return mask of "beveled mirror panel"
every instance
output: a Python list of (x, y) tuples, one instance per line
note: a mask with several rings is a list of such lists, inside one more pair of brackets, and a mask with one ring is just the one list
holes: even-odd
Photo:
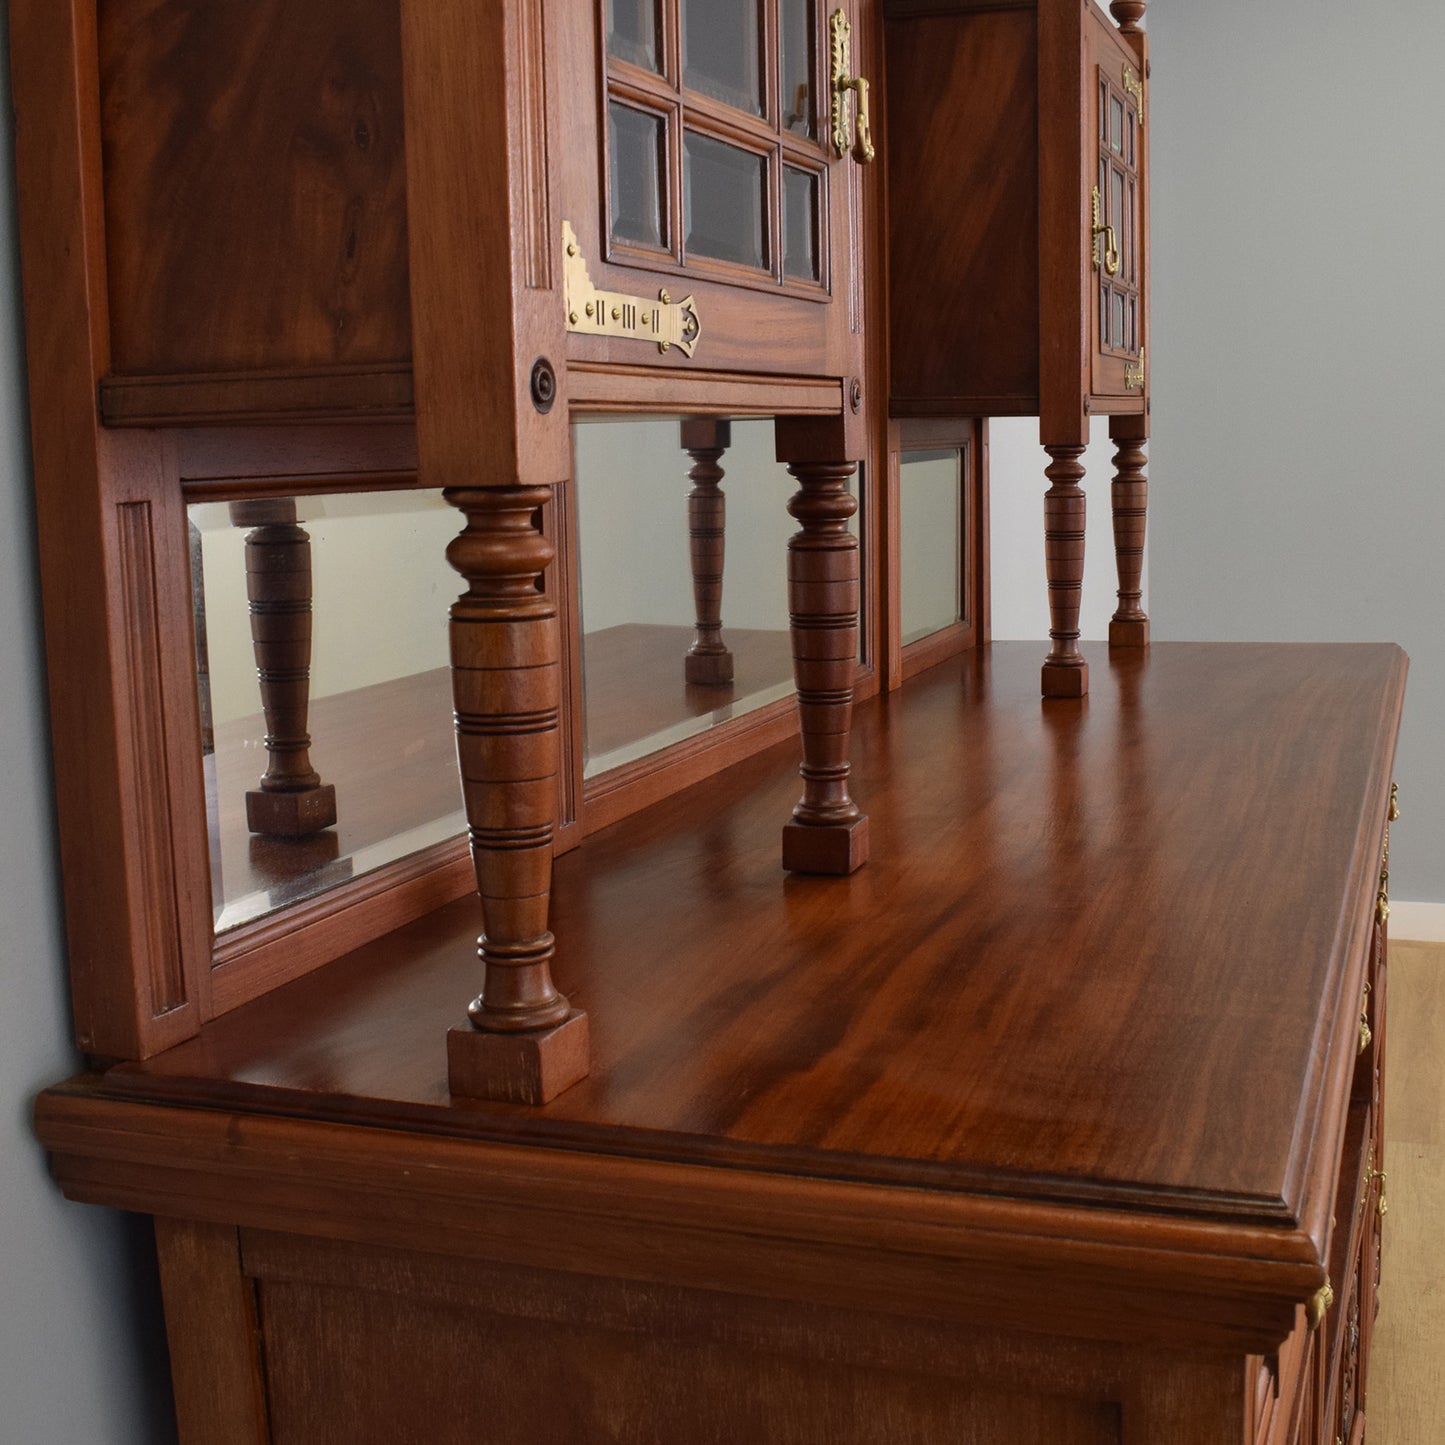
[(592, 778), (765, 706), (793, 692), (787, 597), (787, 544), (798, 527), (785, 509), (798, 484), (776, 460), (771, 420), (722, 421), (594, 420), (574, 429), (582, 634), (584, 777)]
[(901, 644), (905, 646), (937, 633), (962, 620), (964, 537), (962, 454), (958, 448), (906, 451), (901, 454), (899, 471)]
[(465, 831), (454, 746), (447, 632), (447, 610), (461, 588), (444, 555), (461, 522), (437, 491), (399, 491), (193, 504), (189, 509), (214, 925), (217, 935)]
[(727, 261), (758, 269), (768, 267), (766, 210), (767, 162), (766, 157), (688, 129), (684, 139), (684, 221), (688, 254)]
[(659, 41), (660, 30), (657, 11), (657, 0), (607, 0), (607, 50), (609, 55), (651, 71), (659, 71), (661, 49)]

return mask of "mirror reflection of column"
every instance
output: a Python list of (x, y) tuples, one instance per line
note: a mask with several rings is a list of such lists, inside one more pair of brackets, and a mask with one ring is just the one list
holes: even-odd
[(297, 522), (295, 498), (262, 498), (231, 503), (229, 512), (234, 526), (251, 528), (246, 540), (246, 574), (252, 638), (266, 730), (267, 768), (257, 788), (246, 793), (247, 824), (252, 833), (291, 838), (308, 837), (337, 822), (335, 786), (323, 783), (311, 762), (308, 723), (312, 626), (312, 576), (310, 536)]
[(681, 445), (695, 463), (688, 476), (694, 485), (688, 499), (689, 551), (695, 607), (695, 636), (685, 658), (685, 679), (688, 684), (714, 686), (730, 684), (734, 677), (734, 658), (722, 638), (721, 605), (724, 579), (726, 500), (720, 486), (724, 472), (718, 461), (731, 444), (731, 422), (712, 418), (693, 418), (681, 422)]

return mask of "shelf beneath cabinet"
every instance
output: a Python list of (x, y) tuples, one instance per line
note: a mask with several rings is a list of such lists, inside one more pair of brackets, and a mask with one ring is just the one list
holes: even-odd
[(798, 790), (794, 745), (778, 746), (597, 834), (555, 865), (559, 983), (592, 1020), (592, 1075), (542, 1109), (448, 1101), (443, 1037), (472, 993), (478, 910), (469, 899), (434, 913), (212, 1023), (193, 1041), (105, 1076), (115, 1094), (652, 1158), (1287, 1225), (1300, 1218), (1325, 1082), (1342, 1072), (1330, 1053), (1359, 992), (1404, 660), (1392, 646), (1164, 645), (1110, 656), (1087, 702), (1037, 699), (1036, 644), (994, 645), (933, 669), (857, 710), (854, 778), (874, 829), (874, 859), (851, 879), (786, 878), (777, 867), (777, 825)]

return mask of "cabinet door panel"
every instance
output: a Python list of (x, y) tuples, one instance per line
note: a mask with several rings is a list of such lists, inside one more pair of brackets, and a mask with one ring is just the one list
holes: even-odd
[[(573, 228), (591, 287), (638, 303), (639, 309), (691, 300), (701, 329), (692, 356), (675, 346), (664, 351), (643, 337), (589, 334), (577, 326), (567, 338), (570, 362), (635, 366), (668, 373), (698, 369), (852, 378), (861, 375), (862, 285), (855, 264), (860, 243), (864, 170), (853, 157), (836, 155), (827, 113), (830, 16), (839, 6), (821, 0), (738, 3), (734, 0), (598, 0), (597, 7), (557, 6), (549, 16), (558, 118), (564, 141), (554, 152), (561, 214)], [(851, 73), (868, 75), (867, 6), (856, 0), (845, 8), (851, 21)]]
[(1100, 397), (1141, 397), (1144, 389), (1145, 343), (1141, 325), (1146, 284), (1144, 130), (1147, 123), (1141, 63), (1108, 23), (1098, 18), (1089, 28), (1089, 54), (1086, 70), (1085, 96), (1091, 123), (1085, 126), (1085, 171), (1094, 173), (1094, 220), (1090, 392)]

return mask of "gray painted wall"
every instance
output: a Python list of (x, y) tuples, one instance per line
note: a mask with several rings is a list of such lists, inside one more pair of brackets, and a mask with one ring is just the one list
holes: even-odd
[[(1445, 768), (1430, 731), (1445, 704), (1440, 547), (1445, 503), (1426, 429), (1445, 371), (1445, 274), (1438, 257), (1445, 226), (1445, 111), (1434, 73), (1445, 53), (1445, 10), (1434, 0), (1402, 0), (1381, 17), (1357, 0), (1154, 1), (1149, 22), (1156, 54), (1153, 112), (1155, 235), (1154, 421), (1150, 604), (1160, 638), (1398, 639), (1413, 655), (1412, 689), (1399, 767), (1408, 812), (1396, 830), (1393, 877), (1398, 897), (1445, 902)], [(48, 1178), (27, 1122), (34, 1091), (73, 1070), (54, 854), (14, 250), (9, 134), (0, 185), (0, 819), (0, 1436), (19, 1445), (155, 1445), (169, 1437), (150, 1249), (144, 1229), (108, 1212), (63, 1203)], [(1096, 511), (1108, 493), (1094, 482)]]
[(1154, 262), (1150, 556), (1150, 610), (1161, 639), (1397, 640), (1413, 663), (1397, 770), (1405, 813), (1392, 838), (1392, 894), (1407, 900), (1445, 902), (1445, 756), (1434, 730), (1445, 709), (1445, 557), (1445, 491), (1430, 426), (1440, 418), (1445, 377), (1445, 183), (1445, 106), (1438, 73), (1445, 56), (1445, 8), (1436, 0), (1404, 0), (1382, 8), (1349, 0), (1158, 0), (1151, 5)]
[(27, 429), (25, 382), (14, 219), (13, 136), (4, 38), (8, 18), (0, 8), (0, 110), (5, 126), (0, 162), (0, 1137), (0, 1441), (7, 1445), (160, 1445), (173, 1437), (149, 1222), (62, 1201), (30, 1130), (30, 1108), (37, 1090), (76, 1071), (80, 1063), (71, 1048), (65, 952), (59, 902)]

